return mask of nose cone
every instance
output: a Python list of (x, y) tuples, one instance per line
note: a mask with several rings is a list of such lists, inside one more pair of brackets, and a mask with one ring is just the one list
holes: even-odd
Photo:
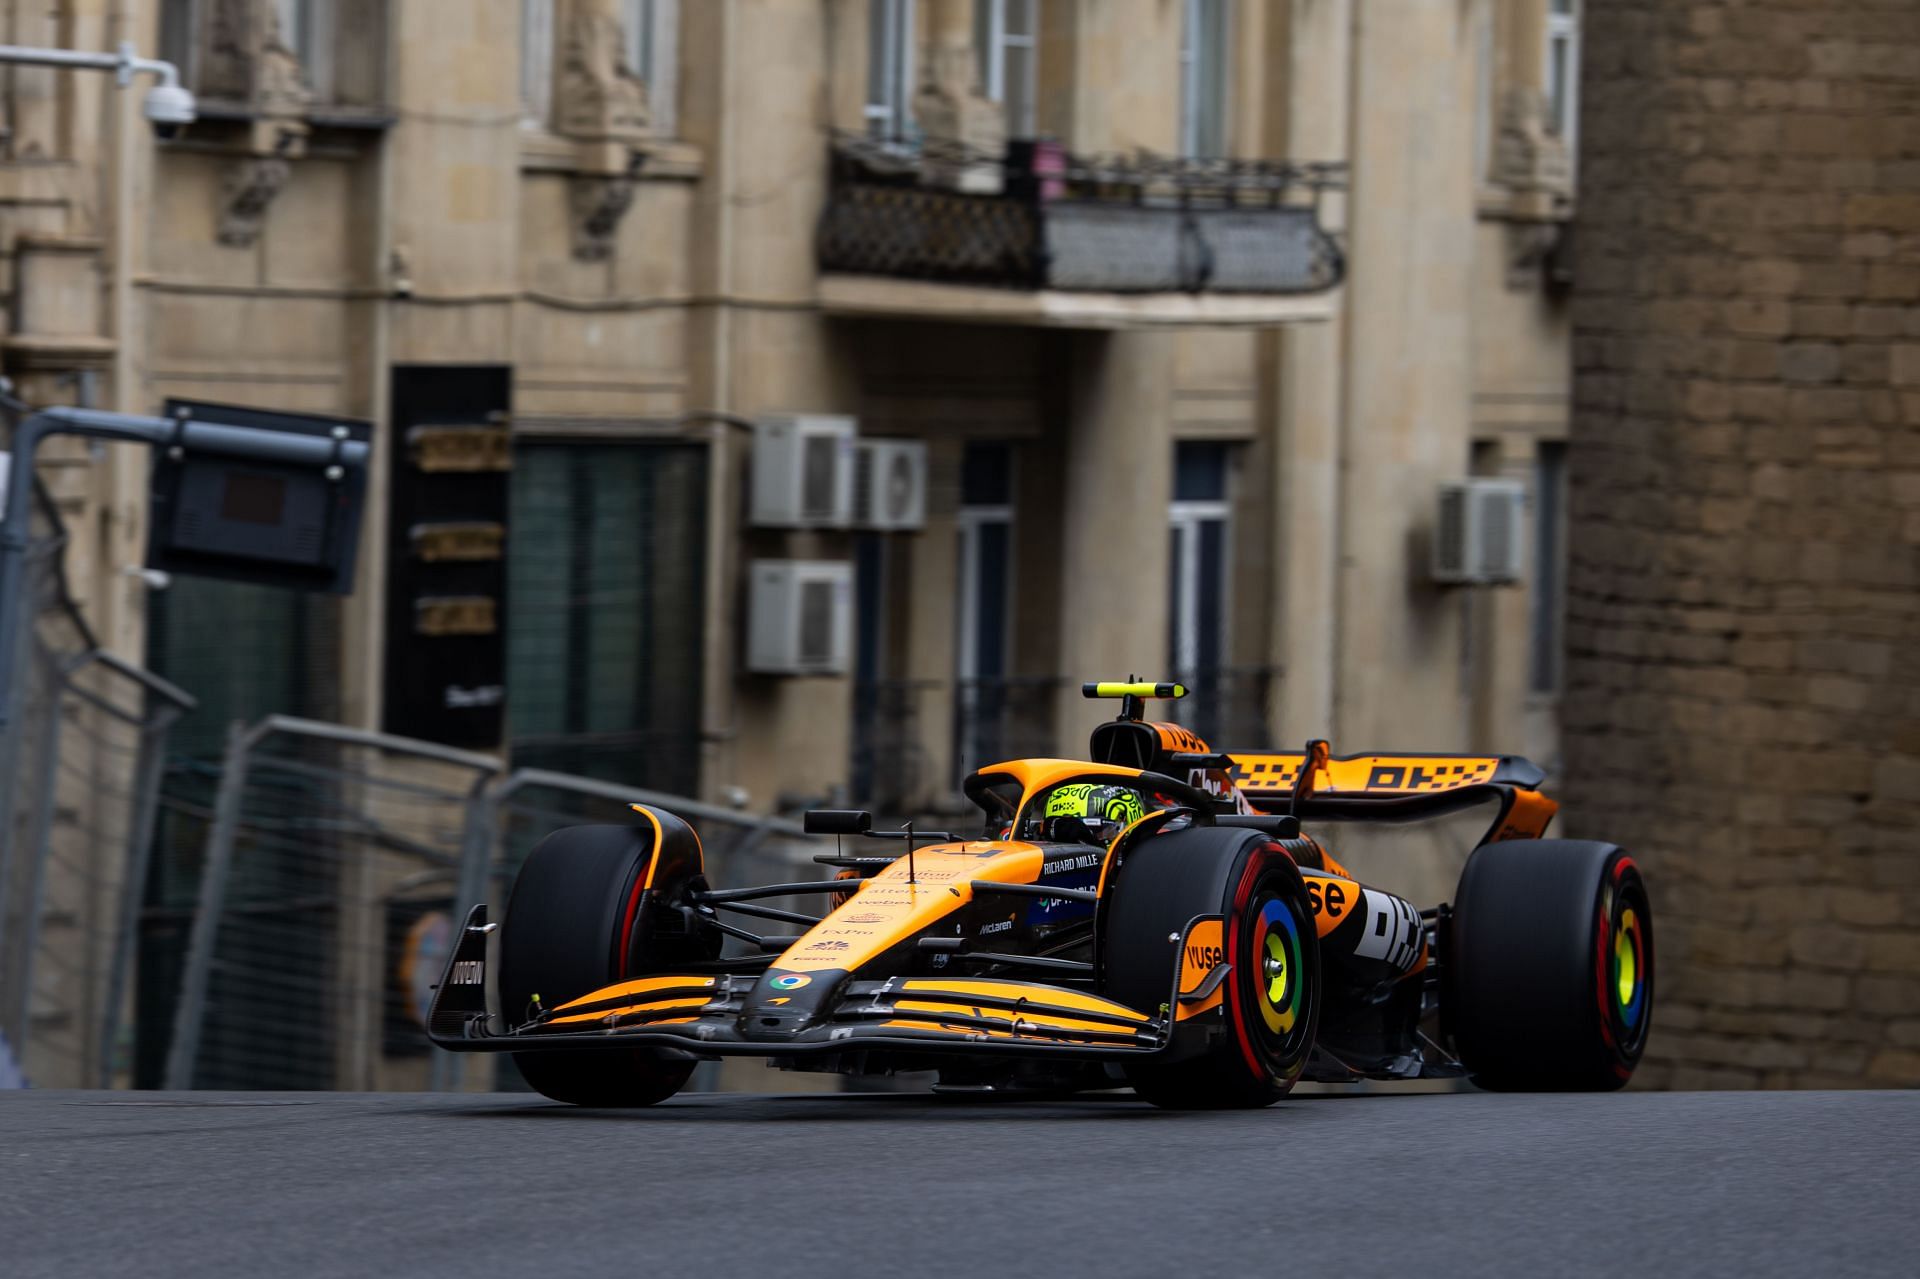
[(826, 1021), (837, 1004), (841, 988), (850, 974), (844, 970), (820, 970), (801, 972), (773, 968), (763, 975), (746, 1002), (746, 1009), (738, 1016), (737, 1029), (744, 1039), (774, 1041), (795, 1039), (803, 1032)]

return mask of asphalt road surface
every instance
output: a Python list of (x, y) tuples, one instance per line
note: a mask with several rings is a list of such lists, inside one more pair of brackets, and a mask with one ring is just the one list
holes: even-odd
[(165, 1094), (0, 1092), (0, 1276), (424, 1275), (951, 1276), (1662, 1274), (1920, 1274), (1920, 1093), (1623, 1094), (1608, 1096), (1383, 1095), (1295, 1098), (1260, 1113), (1158, 1113), (1122, 1094), (1063, 1103), (950, 1103), (913, 1095), (689, 1095), (647, 1112), (578, 1111), (515, 1095)]

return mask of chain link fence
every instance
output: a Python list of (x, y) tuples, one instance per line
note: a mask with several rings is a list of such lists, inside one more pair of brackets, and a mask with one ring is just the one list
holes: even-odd
[(515, 1086), (510, 1064), (432, 1049), (422, 1028), (426, 1005), (467, 905), (486, 898), (497, 907), (526, 853), (555, 827), (588, 822), (631, 823), (633, 802), (665, 807), (701, 829), (710, 879), (739, 883), (790, 878), (812, 850), (797, 824), (568, 774), (526, 769), (507, 774), (496, 758), (316, 721), (273, 717), (231, 733), (212, 808), (201, 819), (205, 840), (195, 903), (188, 909), (149, 909), (149, 963), (141, 975), (172, 998), (149, 1000), (142, 1033), (166, 1035), (164, 1067), (156, 1082), (169, 1088), (401, 1090)]
[(16, 669), (0, 674), (11, 682), (13, 714), (0, 731), (0, 1082), (76, 1087), (109, 1085), (125, 1070), (125, 1015), (140, 891), (151, 845), (159, 776), (172, 723), (195, 704), (190, 695), (104, 651), (69, 595), (63, 569), (68, 533), (44, 488), (37, 487), (25, 568), (25, 635), (16, 650)]

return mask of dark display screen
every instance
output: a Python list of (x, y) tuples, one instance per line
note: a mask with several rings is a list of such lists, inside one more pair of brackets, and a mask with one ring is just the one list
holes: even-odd
[(284, 520), (287, 480), (278, 476), (251, 472), (235, 471), (227, 475), (221, 509), (222, 518), (264, 525), (278, 525)]

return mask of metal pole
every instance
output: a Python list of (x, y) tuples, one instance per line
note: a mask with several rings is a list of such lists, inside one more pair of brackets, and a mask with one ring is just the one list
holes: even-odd
[[(0, 721), (0, 964), (5, 962), (8, 913), (13, 882), (18, 872), (14, 856), (16, 847), (23, 847), (14, 837), (18, 765), (21, 756), (22, 738), (28, 726), (23, 717)], [(0, 700), (13, 700), (25, 688), (31, 646), (11, 643), (14, 628), (33, 626), (39, 600), (4, 620), (5, 631), (0, 638)], [(23, 577), (30, 564), (23, 555), (17, 568)]]
[(32, 861), (31, 883), (24, 920), (24, 939), (17, 1006), (13, 1018), (14, 1038), (24, 1053), (28, 1040), (34, 974), (44, 900), (57, 774), (57, 765), (62, 717), (58, 682), (51, 681), (37, 782), (37, 805), (27, 846)]
[(638, 803), (666, 808), (681, 817), (696, 817), (735, 826), (765, 825), (771, 833), (802, 835), (806, 833), (802, 823), (773, 816), (760, 817), (741, 811), (680, 796), (539, 769), (521, 769), (513, 772), (495, 791), (495, 799), (500, 800), (525, 787), (544, 787), (601, 798), (620, 803)]
[(129, 82), (134, 74), (144, 72), (155, 74), (169, 87), (179, 87), (178, 70), (170, 62), (138, 58), (132, 42), (123, 42), (115, 53), (100, 53), (54, 48), (10, 45), (0, 45), (0, 63), (8, 63), (110, 71), (118, 72), (122, 84)]
[(257, 740), (258, 729), (250, 730), (237, 721), (230, 726), (227, 747), (203, 867), (198, 906), (190, 934), (188, 953), (183, 972), (165, 1073), (165, 1087), (173, 1091), (192, 1088), (215, 944), (230, 870), (250, 752)]
[(157, 818), (159, 792), (164, 771), (166, 737), (180, 711), (169, 706), (143, 728), (139, 756), (119, 921), (109, 971), (109, 985), (101, 1024), (97, 1087), (112, 1088), (116, 1045), (138, 929)]

